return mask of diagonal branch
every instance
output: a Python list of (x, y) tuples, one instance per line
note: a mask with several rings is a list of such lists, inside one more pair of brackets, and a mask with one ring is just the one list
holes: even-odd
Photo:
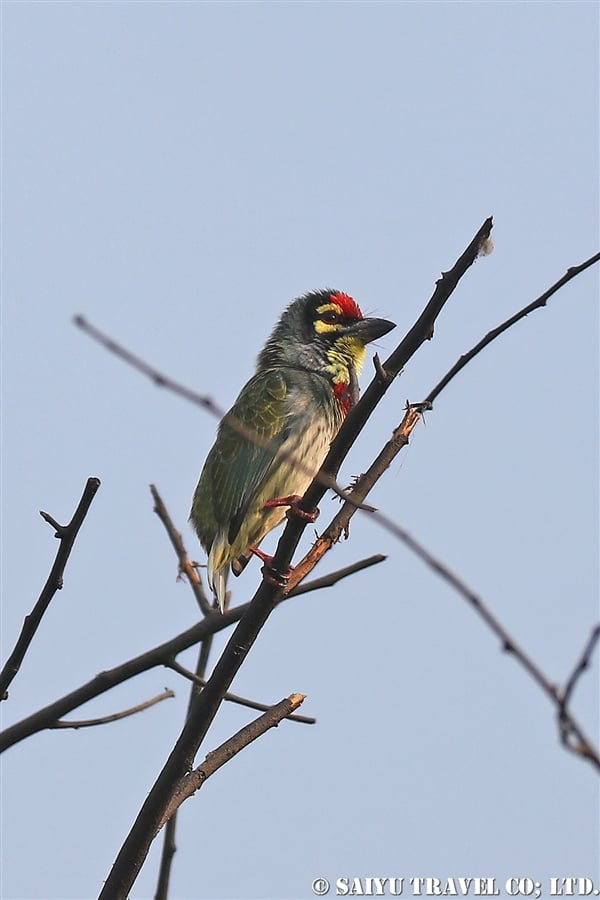
[(442, 391), (467, 364), (486, 347), (507, 330), (535, 310), (543, 308), (551, 297), (566, 284), (583, 271), (600, 261), (600, 253), (597, 253), (580, 264), (569, 268), (565, 274), (536, 299), (493, 329), (473, 347), (459, 359), (456, 363), (430, 392), (427, 397), (425, 403), (430, 407)]
[(577, 683), (586, 670), (589, 666), (593, 652), (600, 639), (600, 625), (597, 625), (593, 630), (584, 649), (567, 682), (562, 695), (561, 704), (561, 712), (569, 703)]
[[(561, 738), (565, 746), (587, 759), (600, 771), (600, 754), (574, 717), (567, 710), (564, 698), (540, 668), (512, 637), (481, 598), (460, 578), (435, 556), (431, 553), (406, 530), (387, 518), (387, 528), (430, 568), (434, 571), (467, 601), (501, 642), (503, 650), (511, 653), (558, 709), (561, 726)], [(588, 664), (591, 654), (600, 634), (600, 626), (596, 627), (591, 637), (579, 663), (569, 681), (565, 693), (569, 690), (568, 700), (574, 684)]]
[(100, 484), (100, 479), (91, 476), (87, 481), (82, 496), (70, 522), (64, 526), (59, 525), (48, 513), (41, 511), (40, 515), (55, 529), (55, 536), (60, 542), (53, 566), (42, 591), (31, 613), (25, 619), (17, 642), (0, 675), (0, 700), (7, 699), (9, 686), (16, 675), (46, 611), (56, 592), (62, 589), (64, 572), (68, 560), (75, 540)]
[[(177, 824), (177, 810), (169, 820), (164, 832), (163, 843), (156, 890), (154, 900), (167, 900), (168, 894), (171, 870), (176, 847), (175, 839)], [(199, 693), (201, 688), (198, 682), (204, 678), (214, 637), (210, 635), (201, 642), (199, 649), (195, 674), (184, 670), (193, 682), (189, 697), (186, 717), (189, 717), (195, 696)], [(164, 517), (163, 522), (166, 527), (166, 520), (171, 521), (163, 505)], [(171, 666), (176, 672), (178, 665), (173, 658)]]
[(293, 694), (267, 710), (263, 715), (243, 728), (216, 749), (208, 753), (203, 763), (183, 778), (179, 786), (173, 795), (158, 826), (157, 833), (186, 799), (200, 789), (207, 779), (243, 749), (271, 728), (276, 726), (284, 719), (290, 717), (292, 712), (300, 706), (305, 699), (305, 695), (299, 694)]
[(181, 533), (176, 530), (156, 487), (152, 484), (150, 489), (154, 502), (154, 510), (163, 524), (177, 556), (179, 564), (179, 572), (185, 574), (191, 587), (198, 605), (205, 616), (213, 613), (214, 609), (206, 597), (202, 583), (195, 566), (191, 562), (184, 545)]

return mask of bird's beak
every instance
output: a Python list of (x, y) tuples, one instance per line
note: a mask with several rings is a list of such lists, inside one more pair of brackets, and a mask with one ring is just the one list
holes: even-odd
[(365, 344), (369, 343), (381, 337), (396, 327), (395, 323), (381, 318), (365, 318), (354, 322), (344, 329), (344, 334), (356, 338)]

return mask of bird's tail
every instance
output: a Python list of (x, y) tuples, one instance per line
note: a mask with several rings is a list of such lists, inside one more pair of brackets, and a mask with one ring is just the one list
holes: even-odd
[(225, 610), (226, 606), (227, 582), (229, 571), (229, 561), (224, 561), (229, 545), (224, 534), (219, 533), (215, 538), (212, 544), (207, 563), (207, 574), (208, 582), (222, 614)]

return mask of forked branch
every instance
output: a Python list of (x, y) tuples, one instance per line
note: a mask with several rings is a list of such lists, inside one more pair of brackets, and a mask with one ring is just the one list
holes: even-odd
[[(272, 709), (271, 705), (265, 704), (228, 692), (223, 697), (223, 699), (248, 708), (260, 711), (266, 712)], [(198, 675), (196, 675), (174, 660), (167, 664), (169, 668), (201, 687), (205, 687), (207, 679)], [(290, 715), (286, 718), (290, 721), (306, 724), (315, 724), (317, 720), (312, 717)]]
[(6, 700), (8, 696), (8, 688), (19, 670), (25, 655), (38, 629), (44, 614), (57, 591), (62, 589), (64, 572), (68, 560), (75, 540), (100, 484), (99, 478), (92, 477), (87, 480), (82, 496), (70, 522), (63, 527), (48, 513), (41, 511), (40, 515), (55, 529), (55, 536), (60, 542), (54, 563), (43, 589), (31, 613), (25, 618), (20, 635), (13, 650), (0, 674), (0, 700)]
[(290, 718), (293, 711), (299, 707), (305, 699), (305, 695), (295, 693), (270, 708), (260, 717), (244, 727), (215, 750), (208, 753), (203, 763), (184, 777), (172, 797), (158, 826), (157, 832), (161, 829), (183, 802), (201, 788), (207, 779), (243, 749), (271, 728), (276, 727), (284, 718)]

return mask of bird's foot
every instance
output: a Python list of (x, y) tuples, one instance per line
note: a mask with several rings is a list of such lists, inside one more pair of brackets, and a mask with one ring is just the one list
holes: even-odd
[(261, 570), (265, 580), (276, 587), (283, 588), (287, 586), (291, 572), (293, 568), (291, 565), (285, 573), (281, 573), (272, 566), (273, 557), (256, 547), (250, 547), (249, 551), (263, 561), (264, 565)]
[(270, 509), (285, 506), (289, 507), (287, 514), (288, 518), (294, 516), (299, 518), (307, 522), (312, 523), (316, 521), (320, 513), (318, 508), (311, 511), (307, 511), (301, 508), (299, 504), (303, 496), (297, 494), (293, 494), (279, 498), (274, 498), (268, 501), (263, 505), (263, 509)]

